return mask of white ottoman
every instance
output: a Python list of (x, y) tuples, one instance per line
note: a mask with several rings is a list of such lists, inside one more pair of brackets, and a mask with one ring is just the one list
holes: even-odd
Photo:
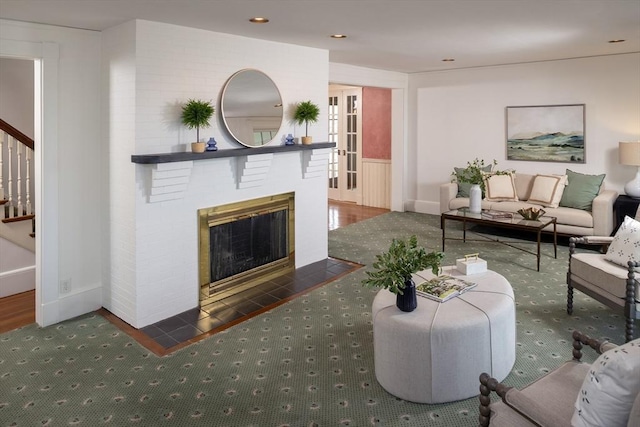
[[(419, 296), (417, 309), (409, 313), (400, 311), (395, 305), (396, 295), (386, 290), (381, 290), (375, 298), (372, 307), (375, 370), (376, 378), (383, 388), (393, 395), (408, 401), (420, 403), (441, 403), (469, 398), (479, 394), (479, 375), (484, 372), (501, 381), (510, 373), (515, 361), (515, 307), (513, 289), (504, 277), (492, 271), (466, 276), (452, 269), (446, 269), (444, 273), (478, 283), (476, 287), (459, 296), (442, 303)], [(431, 274), (423, 272), (424, 278)]]

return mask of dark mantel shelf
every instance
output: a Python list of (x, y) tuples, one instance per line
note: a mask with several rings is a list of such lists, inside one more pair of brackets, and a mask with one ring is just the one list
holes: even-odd
[(184, 152), (136, 155), (131, 155), (131, 162), (139, 164), (152, 164), (177, 162), (218, 158), (233, 157), (271, 153), (301, 151), (335, 147), (337, 143), (331, 142), (321, 142), (307, 145), (279, 145), (248, 148), (227, 149), (200, 153)]

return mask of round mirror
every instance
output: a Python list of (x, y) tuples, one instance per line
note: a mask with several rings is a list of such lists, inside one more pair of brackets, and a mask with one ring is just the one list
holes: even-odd
[(221, 112), (224, 123), (228, 131), (235, 140), (248, 147), (254, 147), (266, 145), (276, 137), (282, 123), (283, 115), (282, 99), (278, 89), (275, 84), (267, 75), (260, 71), (251, 69), (246, 69), (237, 72), (229, 78), (223, 89), (221, 101)]

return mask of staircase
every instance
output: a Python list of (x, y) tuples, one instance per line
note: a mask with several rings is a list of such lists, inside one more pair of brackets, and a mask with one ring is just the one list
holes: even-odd
[(34, 193), (33, 172), (33, 156), (34, 142), (35, 141), (0, 118), (0, 254), (0, 298), (33, 289), (35, 285), (35, 218), (32, 198)]

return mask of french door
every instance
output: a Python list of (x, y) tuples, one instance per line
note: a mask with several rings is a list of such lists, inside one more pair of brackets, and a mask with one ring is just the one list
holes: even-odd
[(329, 142), (336, 142), (336, 147), (332, 151), (329, 159), (328, 182), (328, 198), (336, 200), (353, 202), (361, 204), (362, 200), (360, 173), (362, 160), (361, 156), (362, 144), (361, 140), (362, 130), (361, 117), (362, 111), (362, 88), (329, 88)]

